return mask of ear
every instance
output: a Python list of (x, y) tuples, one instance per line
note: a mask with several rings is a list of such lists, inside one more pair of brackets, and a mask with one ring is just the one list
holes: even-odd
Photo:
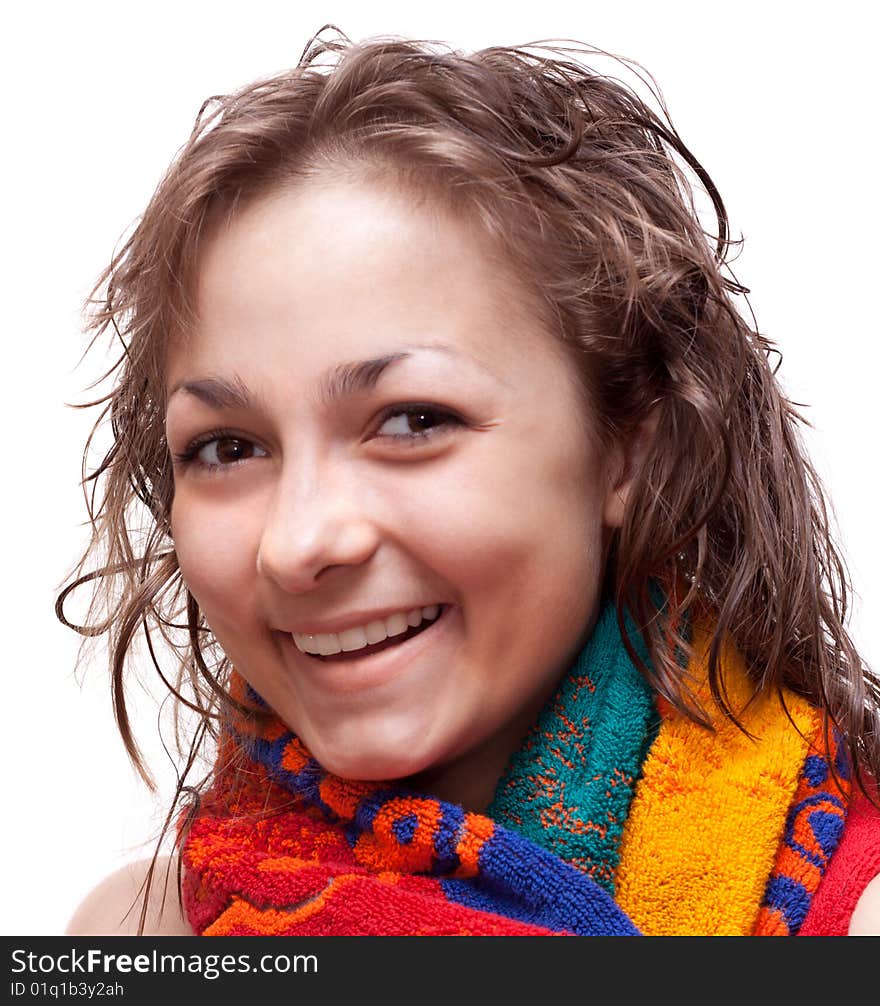
[(613, 448), (610, 457), (611, 484), (605, 499), (603, 517), (606, 527), (617, 528), (622, 526), (632, 486), (636, 477), (645, 463), (651, 450), (659, 421), (659, 406), (654, 405), (645, 417), (624, 441), (620, 442)]

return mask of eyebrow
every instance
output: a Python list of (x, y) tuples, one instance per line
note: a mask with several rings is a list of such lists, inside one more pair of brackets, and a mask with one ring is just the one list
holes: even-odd
[(322, 384), (321, 396), (326, 405), (340, 398), (366, 392), (373, 389), (385, 371), (394, 364), (411, 356), (410, 352), (402, 351), (362, 361), (338, 365), (327, 375)]
[[(463, 354), (444, 345), (427, 343), (413, 345), (408, 349), (386, 354), (370, 359), (339, 364), (326, 374), (321, 383), (319, 396), (325, 405), (330, 405), (338, 399), (372, 390), (386, 371), (395, 364), (411, 357), (414, 350), (436, 352), (454, 360), (466, 359), (498, 384), (511, 388), (510, 382), (481, 360), (469, 353)], [(264, 411), (257, 396), (253, 395), (241, 379), (237, 377), (231, 381), (221, 378), (205, 378), (178, 381), (169, 392), (168, 399), (180, 390), (186, 391), (213, 409), (222, 410)]]
[[(337, 365), (322, 381), (321, 396), (327, 405), (340, 398), (369, 391), (377, 384), (382, 375), (390, 366), (410, 356), (410, 352), (397, 352), (370, 359)], [(230, 381), (220, 378), (201, 378), (203, 379), (181, 381), (174, 385), (169, 394), (169, 398), (181, 390), (191, 394), (209, 407), (217, 410), (252, 409), (256, 406), (253, 397), (240, 378)]]

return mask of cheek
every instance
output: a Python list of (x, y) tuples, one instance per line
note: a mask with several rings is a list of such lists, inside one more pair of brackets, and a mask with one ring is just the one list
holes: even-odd
[(484, 609), (516, 604), (519, 609), (564, 601), (567, 606), (571, 595), (586, 592), (601, 579), (603, 544), (601, 470), (595, 455), (580, 443), (561, 450), (558, 443), (547, 443), (536, 437), (527, 443), (486, 439), (486, 448), (443, 474), (425, 472), (425, 483), (419, 490), (396, 495), (398, 526), (406, 528), (406, 541), (416, 544), (421, 557), (459, 593), (458, 602), (477, 603)]
[(171, 516), (171, 528), (183, 580), (206, 614), (214, 610), (221, 612), (233, 603), (240, 606), (242, 599), (242, 589), (254, 580), (260, 524), (246, 508), (213, 507), (183, 496), (175, 500)]

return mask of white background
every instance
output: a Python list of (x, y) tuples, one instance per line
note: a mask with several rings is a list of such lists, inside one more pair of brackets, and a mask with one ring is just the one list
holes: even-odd
[(858, 597), (852, 628), (870, 663), (880, 665), (880, 553), (875, 523), (878, 332), (875, 310), (878, 227), (875, 56), (865, 3), (684, 2), (568, 3), (543, 0), (534, 4), (349, 2), (158, 2), (134, 3), (20, 4), (4, 17), (2, 110), (3, 454), (5, 673), (3, 732), (3, 897), (0, 901), (0, 931), (7, 935), (59, 934), (85, 891), (122, 861), (147, 852), (173, 778), (156, 737), (156, 707), (146, 694), (138, 698), (138, 734), (163, 788), (156, 804), (130, 768), (113, 725), (106, 668), (98, 658), (86, 670), (82, 688), (73, 677), (78, 639), (53, 619), (54, 594), (85, 540), (84, 509), (78, 485), (81, 450), (93, 417), (64, 406), (82, 400), (96, 364), (76, 365), (85, 346), (79, 315), (80, 304), (124, 231), (141, 211), (206, 97), (295, 64), (308, 37), (327, 21), (337, 23), (352, 39), (387, 33), (444, 40), (467, 49), (553, 37), (575, 38), (638, 59), (659, 79), (679, 132), (719, 185), (734, 227), (746, 240), (736, 273), (748, 286), (761, 329), (778, 343), (784, 355), (782, 378), (790, 397), (809, 406), (808, 445), (829, 486)]

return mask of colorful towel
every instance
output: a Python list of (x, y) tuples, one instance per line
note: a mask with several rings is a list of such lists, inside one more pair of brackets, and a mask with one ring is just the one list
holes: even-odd
[[(718, 715), (713, 733), (661, 704), (659, 719), (647, 687), (625, 652), (612, 608), (603, 612), (592, 638), (507, 769), (486, 816), (387, 784), (344, 781), (325, 773), (298, 739), (277, 722), (257, 731), (245, 719), (229, 725), (219, 762), (240, 767), (220, 774), (184, 844), (185, 904), (194, 931), (208, 935), (531, 934), (742, 933), (779, 931), (779, 918), (796, 933), (840, 836), (847, 800), (833, 786), (817, 711), (796, 696), (785, 694), (786, 706), (771, 698), (752, 702), (743, 713), (750, 737)], [(728, 646), (721, 659), (728, 693), (734, 705), (743, 710), (750, 693), (742, 659)], [(690, 675), (707, 706), (705, 634), (696, 631)]]
[[(636, 934), (636, 930), (605, 891), (571, 866), (485, 817), (437, 800), (341, 780), (325, 773), (294, 736), (286, 735), (275, 740), (245, 739), (255, 761), (229, 792), (218, 791), (189, 834), (185, 848), (187, 912), (196, 932), (208, 935), (463, 935)], [(293, 808), (284, 790), (301, 798)]]
[[(588, 643), (501, 779), (487, 816), (512, 828), (584, 872), (612, 893), (623, 831), (641, 765), (659, 724), (650, 689), (622, 645), (613, 606), (606, 607)], [(636, 639), (635, 625), (628, 623), (629, 637)], [(639, 655), (647, 661), (645, 648)]]
[[(842, 936), (847, 934), (851, 917), (858, 900), (868, 883), (880, 873), (880, 810), (861, 792), (855, 791), (853, 796), (839, 846), (806, 912), (800, 935)], [(815, 852), (822, 859), (827, 859), (825, 849), (821, 848)], [(803, 853), (809, 857), (809, 846), (803, 847)], [(876, 800), (880, 795), (875, 786), (873, 795)]]
[[(803, 876), (802, 863), (791, 856), (785, 837), (789, 807), (795, 815), (801, 803), (819, 801), (828, 814), (829, 856), (838, 838), (846, 808), (843, 796), (835, 790), (822, 749), (822, 720), (819, 711), (799, 697), (786, 693), (785, 710), (775, 694), (752, 699), (752, 690), (742, 657), (728, 642), (721, 655), (728, 700), (742, 715), (748, 735), (718, 711), (713, 717), (714, 732), (698, 728), (675, 711), (664, 707), (663, 724), (642, 768), (642, 777), (625, 829), (617, 880), (617, 902), (651, 935), (744, 935), (753, 933), (761, 906), (775, 907), (787, 885), (800, 881), (806, 904), (818, 885), (825, 864), (816, 864), (815, 875)], [(697, 627), (694, 639), (694, 692), (704, 709), (713, 709), (707, 681), (706, 657), (710, 640), (705, 628)], [(669, 880), (674, 877), (674, 895), (670, 897)]]

